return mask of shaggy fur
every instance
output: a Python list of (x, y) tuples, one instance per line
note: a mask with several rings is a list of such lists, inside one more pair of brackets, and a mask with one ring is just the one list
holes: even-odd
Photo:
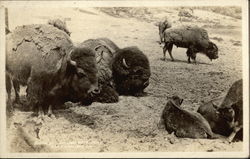
[(212, 42), (210, 41), (206, 30), (197, 26), (189, 26), (184, 25), (182, 26), (174, 27), (167, 29), (163, 32), (164, 42), (165, 44), (163, 48), (163, 60), (167, 59), (166, 58), (166, 51), (168, 51), (173, 62), (175, 60), (172, 56), (172, 49), (174, 44), (178, 47), (188, 48), (186, 53), (188, 57), (188, 61), (190, 64), (190, 58), (192, 58), (196, 63), (196, 54), (199, 52), (204, 53), (210, 60), (219, 58), (218, 57), (218, 49), (216, 45)]
[(65, 21), (63, 21), (59, 19), (50, 19), (48, 22), (48, 24), (53, 26), (65, 32), (70, 36), (71, 33), (69, 31), (66, 25)]
[(89, 39), (81, 43), (78, 47), (91, 49), (95, 54), (97, 66), (98, 74), (98, 80), (100, 91), (100, 93), (93, 95), (88, 97), (88, 102), (87, 100), (86, 104), (90, 103), (90, 101), (96, 102), (107, 103), (111, 103), (118, 102), (119, 97), (116, 91), (115, 90), (112, 79), (111, 61), (115, 54), (117, 50), (119, 50), (118, 46), (111, 41), (110, 39), (106, 38), (100, 38), (96, 39)]
[(199, 113), (208, 121), (211, 128), (213, 132), (221, 135), (228, 136), (231, 134), (232, 130), (232, 128), (227, 124), (227, 120), (224, 119), (226, 118), (220, 118), (220, 115), (217, 110), (213, 105), (215, 101), (213, 101), (213, 100), (203, 104), (199, 107), (197, 112)]
[[(126, 47), (128, 48), (121, 49), (118, 51), (113, 59), (112, 64), (112, 73), (117, 92), (121, 95), (131, 95), (138, 96), (142, 94), (144, 89), (149, 85), (149, 78), (151, 74), (150, 69), (149, 63), (148, 59), (145, 54), (136, 47)], [(124, 65), (123, 60), (125, 60), (127, 65), (127, 66)]]
[(110, 82), (112, 78), (111, 61), (115, 54), (117, 50), (119, 50), (118, 46), (111, 41), (110, 39), (106, 38), (99, 38), (97, 39), (89, 39), (81, 43), (78, 47), (84, 48), (88, 48), (92, 50), (95, 52), (96, 60), (98, 71), (98, 82), (102, 84), (110, 84)]
[(198, 112), (204, 116), (208, 121), (214, 133), (217, 133), (225, 136), (229, 136), (232, 134), (237, 135), (231, 139), (229, 140), (242, 140), (243, 138), (242, 134), (243, 130), (242, 128), (243, 126), (243, 100), (242, 91), (243, 93), (242, 86), (242, 79), (237, 81), (230, 87), (230, 88), (227, 94), (220, 105), (214, 105), (212, 101), (201, 106), (198, 110)]
[[(23, 85), (27, 85), (27, 97), (33, 107), (36, 109), (42, 110), (42, 105), (44, 110), (50, 105), (57, 105), (69, 100), (73, 101), (77, 99), (79, 101), (84, 100), (90, 89), (96, 87), (97, 83), (95, 59), (94, 54), (91, 50), (74, 48), (70, 39), (66, 33), (50, 25), (29, 25), (16, 28), (7, 38), (7, 47), (6, 70), (12, 77), (12, 79), (16, 80)], [(69, 62), (75, 59), (76, 66)]]
[(177, 137), (200, 138), (208, 138), (208, 137), (212, 138), (213, 134), (211, 129), (207, 121), (199, 114), (198, 113), (184, 110), (180, 107), (182, 103), (183, 100), (177, 96), (173, 96), (167, 103), (163, 111), (162, 115), (162, 119), (161, 119), (165, 126), (166, 130), (170, 133), (174, 132)]

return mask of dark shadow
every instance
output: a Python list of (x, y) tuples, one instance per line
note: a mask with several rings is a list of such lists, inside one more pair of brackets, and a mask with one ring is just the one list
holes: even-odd
[[(195, 64), (192, 60), (191, 63), (187, 63), (189, 62), (186, 60), (182, 60), (176, 59), (173, 61), (170, 59), (166, 58), (165, 62), (172, 62), (183, 63), (196, 65)], [(211, 65), (213, 64), (211, 64), (202, 62), (196, 61), (196, 64)], [(165, 61), (163, 60), (160, 58), (161, 61)]]
[(96, 123), (97, 119), (95, 117), (82, 113), (84, 112), (78, 113), (77, 113), (70, 109), (57, 109), (59, 110), (54, 110), (54, 112), (53, 112), (56, 118), (58, 118), (62, 117), (71, 122), (71, 123), (75, 123), (88, 126), (88, 127), (92, 129), (96, 128)]

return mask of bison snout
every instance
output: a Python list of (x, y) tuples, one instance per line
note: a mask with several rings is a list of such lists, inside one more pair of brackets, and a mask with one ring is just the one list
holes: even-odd
[(88, 93), (95, 94), (99, 94), (100, 92), (100, 90), (98, 86), (92, 85), (91, 84), (90, 90), (89, 88)]

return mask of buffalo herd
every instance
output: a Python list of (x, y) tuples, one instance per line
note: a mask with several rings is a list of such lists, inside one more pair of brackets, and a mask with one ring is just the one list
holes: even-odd
[[(36, 24), (20, 26), (10, 32), (6, 32), (6, 88), (8, 96), (7, 108), (13, 105), (11, 98), (12, 85), (15, 92), (15, 98), (14, 103), (20, 103), (19, 90), (20, 92), (20, 85), (27, 86), (26, 93), (26, 97), (31, 110), (41, 118), (45, 113), (49, 116), (53, 115), (54, 108), (61, 105), (67, 101), (76, 102), (80, 102), (84, 105), (89, 105), (93, 102), (110, 103), (114, 103), (119, 101), (119, 95), (134, 96), (139, 97), (145, 95), (144, 89), (149, 85), (149, 79), (151, 75), (149, 60), (145, 54), (136, 46), (121, 48), (108, 38), (89, 39), (75, 46), (70, 38), (70, 33), (67, 28), (65, 23), (57, 19), (51, 20), (46, 24)], [(162, 113), (159, 125), (163, 126), (169, 133), (173, 133), (178, 137), (201, 138), (225, 138), (230, 142), (237, 139), (243, 140), (243, 110), (242, 80), (238, 80), (231, 87), (221, 103), (215, 104), (213, 100), (200, 106), (197, 112), (190, 111), (183, 109), (181, 105), (183, 100), (178, 96), (173, 96), (167, 103)], [(167, 20), (156, 25), (159, 26), (160, 43), (164, 43), (163, 52), (163, 59), (166, 59), (165, 54), (167, 50), (173, 62), (172, 51), (173, 44), (174, 46), (187, 48), (188, 61), (190, 64), (190, 57), (196, 64), (196, 53), (200, 52), (205, 54), (210, 60), (218, 58), (218, 49), (216, 45), (209, 40), (207, 31), (197, 26), (185, 26), (173, 27)]]

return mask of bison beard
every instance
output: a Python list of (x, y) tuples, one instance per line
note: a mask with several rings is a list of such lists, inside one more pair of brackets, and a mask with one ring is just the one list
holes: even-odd
[(146, 56), (136, 47), (126, 47), (128, 48), (121, 49), (118, 51), (113, 59), (112, 64), (112, 74), (115, 85), (117, 92), (121, 95), (130, 95), (139, 96), (143, 95), (143, 92), (145, 88), (149, 85), (150, 69), (149, 62)]

